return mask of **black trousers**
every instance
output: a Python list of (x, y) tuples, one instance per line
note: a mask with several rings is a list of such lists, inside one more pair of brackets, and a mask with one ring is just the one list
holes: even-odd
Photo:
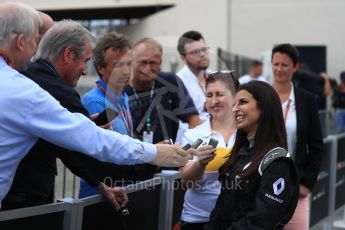
[(206, 223), (190, 223), (182, 221), (181, 220), (181, 225), (180, 229), (183, 230), (203, 230), (203, 228)]
[(53, 202), (53, 197), (51, 196), (47, 197), (39, 196), (32, 195), (24, 193), (9, 193), (4, 199), (1, 206), (1, 210), (5, 210), (21, 208), (34, 206), (39, 205), (48, 204)]
[[(16, 219), (12, 220), (4, 221), (0, 221), (0, 230), (19, 230), (26, 229), (45, 230), (50, 229), (48, 230), (62, 229), (63, 219), (63, 212), (58, 212), (60, 213), (55, 213), (36, 216)], [(9, 193), (2, 202), (1, 207), (0, 214), (2, 210), (3, 211), (13, 209), (22, 208), (52, 203), (53, 201), (52, 197), (32, 196), (27, 194), (21, 193)]]

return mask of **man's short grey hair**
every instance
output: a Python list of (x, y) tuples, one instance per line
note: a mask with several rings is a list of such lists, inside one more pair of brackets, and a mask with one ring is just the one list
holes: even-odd
[(18, 34), (23, 34), (26, 39), (32, 38), (35, 34), (36, 30), (35, 29), (36, 25), (40, 26), (42, 23), (41, 17), (39, 16), (38, 11), (31, 7), (27, 5), (21, 3), (13, 2), (7, 2), (0, 5), (0, 49), (7, 49), (12, 39)]
[(70, 20), (63, 20), (51, 27), (43, 37), (39, 44), (38, 49), (33, 59), (34, 61), (40, 59), (45, 60), (49, 62), (54, 62), (63, 53), (66, 48), (70, 48), (75, 51), (76, 59), (81, 59), (86, 51), (85, 46), (89, 41), (94, 48), (94, 38), (92, 34), (88, 30), (78, 23), (74, 21)]
[(134, 44), (134, 48), (135, 48), (141, 44), (145, 44), (146, 47), (153, 48), (157, 48), (159, 50), (161, 54), (163, 53), (163, 49), (161, 43), (156, 40), (152, 38), (146, 37), (140, 39)]

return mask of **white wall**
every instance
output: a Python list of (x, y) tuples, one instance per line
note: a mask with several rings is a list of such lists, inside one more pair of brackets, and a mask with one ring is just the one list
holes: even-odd
[[(217, 46), (232, 52), (256, 58), (265, 51), (270, 50), (276, 43), (287, 42), (298, 45), (327, 45), (327, 68), (330, 75), (337, 78), (341, 70), (345, 70), (345, 0), (340, 0), (176, 0), (176, 6), (143, 19), (138, 24), (120, 29), (134, 41), (143, 36), (153, 37), (163, 41), (166, 55), (166, 62), (169, 62), (173, 55), (179, 61), (176, 49), (177, 38), (184, 32), (192, 29), (201, 31), (212, 50), (213, 57)], [(157, 2), (171, 2), (168, 0), (101, 0), (101, 3), (118, 5), (139, 4)], [(22, 0), (24, 2), (38, 6), (42, 1)], [(44, 5), (56, 6), (56, 1), (44, 1)], [(58, 3), (66, 3), (68, 0), (62, 0)], [(79, 4), (81, 0), (77, 0), (73, 2)], [(86, 0), (85, 4), (91, 2), (91, 0)]]
[(274, 44), (283, 42), (287, 42), (298, 45), (325, 45), (327, 48), (327, 67), (328, 71), (331, 76), (338, 77), (340, 71), (345, 69), (345, 29), (345, 1), (341, 0), (288, 0), (233, 0), (232, 9), (232, 29), (231, 50), (237, 53), (251, 56), (256, 55), (266, 49), (271, 49)]
[(262, 52), (272, 49), (273, 45), (282, 42), (288, 42), (297, 45), (327, 45), (327, 68), (330, 75), (337, 78), (341, 70), (345, 70), (345, 0), (339, 0), (227, 0), (177, 0), (175, 7), (161, 12), (144, 19), (138, 24), (123, 31), (135, 40), (140, 37), (145, 36), (158, 37), (163, 36), (175, 39), (174, 48), (178, 37), (184, 32), (191, 29), (199, 30), (203, 33), (209, 45), (214, 48), (219, 47), (233, 52), (251, 57), (259, 57)]
[[(141, 20), (141, 22), (128, 28), (123, 28), (122, 31), (134, 41), (142, 37), (146, 36), (155, 38), (163, 44), (164, 60), (163, 69), (170, 70), (169, 63), (170, 59), (175, 59), (180, 61), (176, 48), (178, 38), (185, 32), (189, 30), (198, 30), (203, 34), (208, 44), (211, 48), (211, 56), (216, 56), (216, 49), (219, 47), (226, 49), (228, 45), (226, 36), (227, 34), (227, 0), (218, 0), (214, 1), (208, 0), (176, 0), (176, 6), (160, 12)], [(215, 68), (216, 64), (214, 60), (216, 59), (212, 58), (211, 68)]]

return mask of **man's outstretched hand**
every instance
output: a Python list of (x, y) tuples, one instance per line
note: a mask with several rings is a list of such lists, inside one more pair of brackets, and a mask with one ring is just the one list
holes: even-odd
[(99, 190), (105, 198), (107, 200), (108, 200), (112, 203), (116, 210), (117, 211), (124, 207), (127, 203), (128, 202), (128, 198), (126, 190), (121, 187), (110, 187), (104, 184), (105, 183), (100, 183), (99, 186)]
[(157, 153), (156, 158), (150, 163), (158, 166), (167, 167), (181, 167), (185, 165), (188, 161), (192, 159), (192, 155), (193, 151), (191, 150), (186, 151), (182, 150), (179, 146), (174, 146), (166, 144), (156, 144), (157, 149)]

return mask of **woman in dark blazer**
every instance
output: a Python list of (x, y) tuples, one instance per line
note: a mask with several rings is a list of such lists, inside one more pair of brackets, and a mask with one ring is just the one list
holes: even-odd
[(323, 142), (316, 98), (310, 93), (302, 89), (293, 87), (291, 80), (294, 73), (298, 68), (299, 56), (297, 49), (293, 46), (289, 44), (281, 44), (274, 47), (272, 51), (272, 69), (274, 77), (272, 85), (277, 92), (281, 100), (288, 141), (288, 150), (295, 161), (298, 171), (300, 179), (300, 198), (295, 212), (293, 217), (285, 229), (292, 229), (305, 230), (309, 229), (309, 201), (308, 196), (311, 192), (318, 176), (320, 168), (323, 150)]

